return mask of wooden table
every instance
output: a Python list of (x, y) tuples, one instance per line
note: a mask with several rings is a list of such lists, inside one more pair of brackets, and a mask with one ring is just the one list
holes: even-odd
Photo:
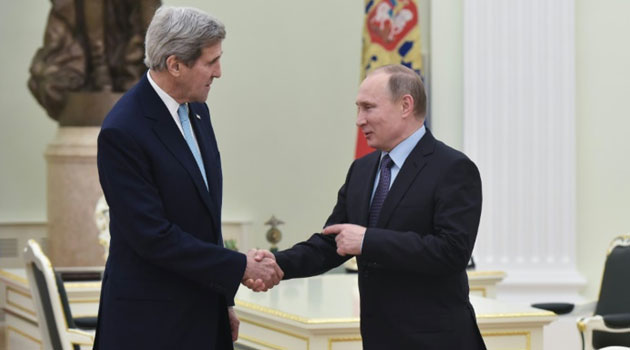
[[(285, 281), (267, 293), (254, 293), (241, 287), (237, 296), (237, 312), (242, 319), (240, 343), (259, 349), (320, 350), (360, 349), (359, 318), (359, 298), (355, 274), (329, 274), (313, 278)], [(489, 349), (509, 348), (514, 349), (539, 349), (536, 344), (542, 343), (542, 323), (551, 321), (554, 316), (527, 308), (501, 304), (490, 299), (472, 298), (478, 314), (478, 320), (488, 345), (498, 344), (502, 347), (489, 347)], [(24, 269), (0, 269), (0, 306), (5, 314), (6, 336), (6, 350), (40, 350), (41, 344), (36, 315)], [(93, 316), (97, 315), (100, 290), (100, 282), (65, 282), (65, 287), (67, 291), (73, 316)], [(469, 272), (471, 294), (495, 296), (495, 285), (506, 275), (501, 272)]]
[[(339, 275), (329, 274), (312, 278), (285, 281), (267, 293), (255, 293), (241, 287), (237, 295), (236, 310), (241, 322), (239, 343), (256, 349), (271, 350), (357, 350), (362, 348), (359, 327), (359, 295), (356, 275)], [(501, 302), (488, 298), (471, 296), (471, 300), (476, 311), (479, 325), (488, 349), (512, 349), (543, 350), (543, 327), (557, 317), (552, 313), (535, 309), (528, 306)]]

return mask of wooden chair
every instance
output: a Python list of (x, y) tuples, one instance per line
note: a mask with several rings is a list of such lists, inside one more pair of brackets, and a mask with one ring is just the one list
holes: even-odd
[(608, 249), (601, 285), (600, 293), (593, 316), (585, 317), (578, 320), (578, 328), (582, 335), (585, 349), (597, 349), (614, 346), (623, 346), (630, 350), (630, 235), (615, 238)]
[(24, 252), (26, 271), (35, 307), (44, 350), (78, 350), (81, 345), (92, 346), (94, 339), (94, 334), (76, 328), (69, 313), (69, 307), (64, 311), (62, 298), (68, 298), (60, 293), (56, 276), (50, 261), (42, 251), (38, 243), (33, 240), (29, 240)]
[[(604, 349), (610, 350), (617, 349), (630, 350), (630, 235), (616, 237), (611, 243), (608, 250), (598, 300), (591, 307), (592, 316), (578, 318), (577, 326), (582, 338), (583, 350)], [(585, 315), (588, 308), (578, 305), (574, 310), (574, 304), (566, 303), (546, 303), (542, 304), (533, 304), (532, 306), (551, 311), (561, 315)]]

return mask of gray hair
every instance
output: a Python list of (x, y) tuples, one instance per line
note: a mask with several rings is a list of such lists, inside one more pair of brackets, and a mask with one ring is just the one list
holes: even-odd
[(383, 72), (389, 75), (388, 87), (393, 101), (397, 101), (405, 95), (408, 94), (414, 99), (414, 114), (418, 117), (424, 117), (426, 113), (427, 99), (423, 82), (421, 76), (413, 70), (403, 65), (387, 65), (375, 69), (370, 74), (379, 72)]
[(145, 58), (144, 62), (148, 68), (157, 71), (162, 71), (166, 69), (166, 61), (169, 56), (174, 55), (190, 68), (201, 55), (202, 49), (216, 44), (223, 40), (226, 34), (225, 27), (219, 20), (204, 12), (194, 8), (162, 6), (156, 12), (147, 30), (145, 41)]

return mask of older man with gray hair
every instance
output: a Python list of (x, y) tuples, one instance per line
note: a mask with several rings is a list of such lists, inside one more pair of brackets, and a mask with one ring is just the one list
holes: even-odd
[(98, 168), (101, 185), (110, 209), (110, 250), (102, 284), (98, 324), (94, 349), (102, 350), (149, 349), (233, 349), (233, 341), (237, 340), (239, 322), (232, 308), (235, 294), (241, 282), (257, 290), (266, 290), (277, 284), (284, 274), (272, 258), (256, 262), (251, 251), (246, 255), (224, 248), (221, 230), (222, 177), (219, 152), (211, 123), (209, 110), (205, 102), (214, 79), (221, 76), (220, 60), (225, 32), (223, 24), (208, 14), (192, 8), (161, 7), (157, 10), (146, 34), (146, 64), (149, 68), (147, 74), (121, 98), (105, 119), (98, 140)]

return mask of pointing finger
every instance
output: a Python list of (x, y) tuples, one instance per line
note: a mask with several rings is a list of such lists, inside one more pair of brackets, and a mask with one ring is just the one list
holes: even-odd
[(326, 226), (322, 232), (322, 233), (326, 235), (333, 234), (337, 234), (342, 231), (343, 227), (343, 224), (334, 224), (336, 225)]

